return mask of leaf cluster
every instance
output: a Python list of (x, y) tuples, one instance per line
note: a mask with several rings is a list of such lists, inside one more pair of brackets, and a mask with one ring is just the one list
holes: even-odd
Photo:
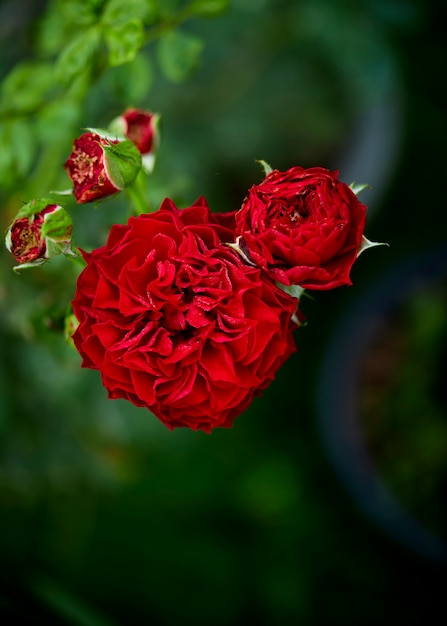
[[(124, 91), (129, 99), (138, 100), (145, 96), (150, 85), (152, 70), (152, 57), (161, 73), (169, 81), (184, 83), (199, 65), (203, 46), (202, 40), (188, 31), (184, 24), (192, 18), (217, 16), (228, 6), (228, 0), (112, 0), (50, 0), (44, 13), (33, 25), (33, 48), (31, 54), (7, 70), (0, 87), (0, 186), (6, 195), (12, 194), (32, 172), (36, 159), (40, 159), (33, 174), (48, 187), (52, 184), (50, 172), (55, 160), (54, 152), (61, 144), (65, 149), (82, 122), (82, 113), (89, 92), (106, 75), (114, 75), (121, 67), (126, 66)], [(0, 72), (6, 72), (0, 65)]]

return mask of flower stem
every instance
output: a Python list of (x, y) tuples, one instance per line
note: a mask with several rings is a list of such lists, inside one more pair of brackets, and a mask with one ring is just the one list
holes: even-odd
[(145, 171), (141, 170), (133, 183), (126, 188), (133, 207), (133, 211), (135, 215), (139, 215), (152, 212), (146, 193), (146, 176)]
[(80, 252), (76, 251), (72, 251), (72, 254), (68, 255), (66, 255), (67, 258), (77, 265), (78, 265), (83, 268), (86, 267), (86, 262)]

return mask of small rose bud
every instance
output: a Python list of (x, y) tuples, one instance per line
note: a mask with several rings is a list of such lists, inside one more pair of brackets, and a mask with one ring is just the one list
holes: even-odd
[(82, 135), (74, 141), (74, 148), (65, 164), (65, 170), (72, 181), (74, 194), (77, 202), (81, 204), (107, 197), (120, 191), (134, 181), (141, 168), (141, 155), (131, 140), (119, 141), (110, 137), (101, 135), (93, 130)]
[(7, 248), (19, 264), (13, 269), (17, 270), (42, 264), (47, 260), (60, 254), (75, 255), (71, 248), (72, 220), (64, 208), (47, 199), (32, 200), (21, 209), (7, 231), (5, 243)]
[(73, 313), (70, 306), (70, 310), (66, 315), (64, 323), (64, 333), (65, 339), (69, 345), (75, 349), (75, 347), (72, 338), (79, 325), (79, 322)]
[(159, 131), (159, 125), (160, 115), (152, 112), (133, 108), (129, 108), (123, 114), (112, 121), (110, 128), (116, 132), (125, 136), (133, 142), (143, 157), (143, 167), (148, 172), (152, 171), (155, 158), (155, 153), (159, 143), (160, 138)]

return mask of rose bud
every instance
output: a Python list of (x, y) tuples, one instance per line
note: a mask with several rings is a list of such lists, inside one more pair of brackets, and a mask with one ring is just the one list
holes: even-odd
[(120, 191), (134, 181), (141, 168), (141, 155), (131, 140), (120, 141), (104, 135), (92, 129), (75, 140), (73, 150), (65, 164), (65, 169), (73, 184), (76, 201), (81, 204), (107, 197)]
[(6, 235), (6, 246), (19, 264), (15, 269), (16, 270), (43, 264), (47, 260), (60, 254), (72, 255), (76, 254), (71, 250), (72, 222), (68, 213), (60, 206), (47, 199), (32, 200), (22, 208), (9, 228)]
[(367, 241), (363, 234), (366, 218), (367, 207), (358, 200), (352, 188), (338, 180), (338, 173), (319, 167), (306, 169), (296, 166), (284, 172), (272, 170), (261, 183), (252, 187), (235, 217), (239, 246), (255, 264), (266, 270), (273, 279), (285, 285), (298, 285), (304, 288), (324, 290), (351, 284), (350, 270), (359, 253), (375, 243)]
[(148, 172), (152, 171), (154, 165), (155, 153), (159, 143), (159, 125), (160, 115), (151, 112), (133, 108), (128, 108), (122, 115), (118, 117), (111, 123), (110, 128), (114, 131), (123, 135), (133, 142), (142, 155), (143, 165), (144, 169)]
[(72, 311), (71, 306), (70, 309), (67, 313), (65, 317), (64, 324), (64, 334), (66, 342), (75, 350), (75, 347), (72, 338), (73, 335), (77, 329), (79, 323)]

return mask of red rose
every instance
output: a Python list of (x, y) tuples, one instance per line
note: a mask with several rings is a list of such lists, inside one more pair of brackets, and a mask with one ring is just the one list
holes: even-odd
[(212, 215), (203, 197), (188, 209), (178, 210), (170, 200), (165, 200), (157, 212), (130, 218), (127, 225), (113, 225), (106, 245), (83, 255), (88, 265), (79, 276), (73, 309), (80, 324), (72, 338), (83, 359), (83, 366), (99, 370), (110, 398), (124, 398), (139, 406), (147, 407), (170, 429), (182, 426), (209, 432), (216, 427), (230, 427), (232, 422), (271, 381), (279, 367), (295, 349), (292, 332), (296, 325), (293, 318), (298, 301), (282, 291), (268, 278), (263, 280), (259, 269), (246, 264), (238, 253), (224, 243), (233, 241), (233, 231), (227, 227), (231, 216)]
[(74, 141), (74, 148), (65, 164), (65, 169), (73, 184), (76, 201), (81, 204), (107, 197), (116, 193), (133, 182), (141, 168), (141, 155), (131, 140), (119, 141), (91, 132), (86, 132)]
[(121, 115), (113, 120), (110, 125), (110, 130), (128, 138), (136, 147), (141, 154), (143, 167), (148, 174), (153, 170), (155, 160), (155, 153), (159, 143), (159, 122), (160, 118), (159, 114), (133, 108), (129, 108)]
[(338, 173), (319, 167), (306, 169), (296, 166), (284, 172), (274, 170), (259, 184), (251, 188), (241, 208), (236, 214), (236, 233), (242, 237), (241, 247), (245, 247), (253, 261), (259, 266), (267, 270), (272, 278), (286, 285), (294, 284), (309, 289), (330, 289), (338, 286), (352, 284), (349, 275), (361, 245), (366, 218), (367, 207), (359, 201), (351, 189), (338, 180)]
[(160, 116), (151, 112), (137, 109), (127, 109), (118, 119), (124, 131), (124, 135), (134, 143), (142, 155), (150, 154), (154, 151), (158, 142), (158, 137), (157, 124)]

